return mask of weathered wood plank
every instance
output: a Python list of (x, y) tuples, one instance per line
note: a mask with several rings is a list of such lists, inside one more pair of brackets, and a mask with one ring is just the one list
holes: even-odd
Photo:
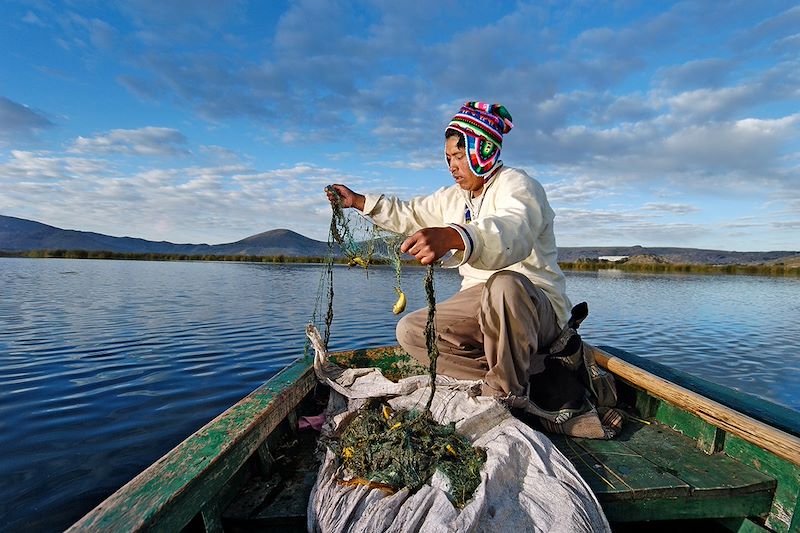
[(271, 432), (297, 405), (312, 389), (316, 382), (310, 360), (301, 359), (282, 371), (242, 400), (203, 427), (99, 505), (71, 527), (68, 531), (137, 531), (142, 530), (175, 531), (186, 525), (202, 508), (206, 501), (214, 497)]
[(643, 390), (638, 388), (631, 387), (635, 392), (635, 399), (632, 403), (640, 416), (646, 419), (651, 418), (655, 415), (662, 401), (652, 396)]
[(224, 509), (227, 508), (237, 495), (250, 477), (255, 467), (245, 463), (229, 480), (219, 492), (205, 503), (201, 509), (200, 518), (204, 526), (206, 533), (210, 533), (213, 531), (221, 532), (224, 530), (222, 522), (222, 514)]
[(575, 443), (570, 438), (559, 435), (547, 435), (556, 446), (573, 464), (581, 477), (586, 481), (593, 493), (597, 495), (608, 493), (618, 493), (630, 490), (623, 482), (610, 474), (600, 462)]
[(780, 533), (792, 531), (800, 531), (800, 505), (798, 501), (800, 494), (800, 467), (765, 451), (757, 446), (738, 437), (727, 436), (724, 451), (727, 455), (776, 479), (777, 483), (771, 510), (766, 520), (766, 525), (773, 530)]
[(635, 429), (623, 435), (620, 441), (624, 446), (639, 453), (650, 460), (653, 464), (677, 477), (691, 486), (691, 498), (726, 498), (730, 496), (764, 492), (767, 496), (765, 500), (767, 505), (759, 515), (767, 513), (774, 489), (777, 483), (775, 479), (722, 454), (708, 455), (695, 447), (692, 439), (680, 435), (666, 427), (656, 424), (645, 427), (635, 422), (629, 422)]
[(232, 505), (223, 513), (222, 520), (225, 530), (238, 531), (301, 529), (306, 526), (306, 512), (310, 493), (316, 480), (319, 464), (314, 453), (317, 444), (316, 432), (298, 432), (297, 439), (291, 437), (277, 445), (275, 453), (276, 457), (273, 471), (267, 477), (254, 477), (243, 489)]
[(224, 510), (223, 519), (226, 523), (239, 520), (247, 520), (256, 513), (259, 508), (263, 505), (264, 501), (270, 498), (280, 489), (283, 482), (282, 478), (278, 473), (271, 476), (252, 479), (237, 496), (235, 500)]
[(594, 483), (585, 478), (595, 492), (600, 502), (657, 498), (675, 498), (688, 496), (690, 488), (688, 484), (670, 473), (655, 467), (651, 462), (636, 451), (628, 449), (618, 441), (591, 440), (587, 439), (570, 439), (572, 446), (566, 445), (571, 453), (568, 457), (575, 465), (577, 461), (589, 466), (595, 475)]
[(755, 516), (765, 503), (748, 495), (739, 495), (721, 499), (669, 498), (645, 499), (629, 501), (610, 501), (603, 504), (603, 508), (609, 520), (613, 522), (627, 522), (679, 520), (706, 518), (717, 518)]
[(309, 496), (316, 481), (317, 471), (305, 471), (301, 470), (286, 480), (286, 485), (273, 502), (252, 518), (267, 524), (270, 520), (273, 524), (285, 523), (306, 523), (306, 512), (308, 505)]
[(572, 439), (561, 436), (552, 436), (553, 443), (570, 459), (598, 497), (610, 520), (622, 522), (627, 521), (762, 516), (769, 512), (776, 480), (721, 454), (708, 455), (694, 446), (694, 441), (656, 423), (647, 426), (629, 420), (622, 435), (611, 441)]
[(689, 437), (694, 440), (694, 445), (708, 454), (721, 450), (724, 443), (724, 437), (725, 433), (718, 428), (691, 413), (662, 400), (658, 406), (654, 415), (654, 419)]
[(599, 349), (595, 348), (595, 356), (599, 364), (614, 374), (646, 390), (653, 395), (688, 411), (729, 433), (740, 437), (792, 463), (800, 465), (800, 437), (785, 432), (690, 390), (680, 386)]

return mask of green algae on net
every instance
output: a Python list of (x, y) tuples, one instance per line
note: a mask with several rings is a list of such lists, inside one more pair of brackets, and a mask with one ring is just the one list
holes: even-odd
[(443, 425), (433, 420), (429, 411), (403, 410), (393, 411), (389, 405), (379, 400), (372, 400), (359, 410), (338, 438), (327, 439), (326, 445), (341, 459), (342, 464), (353, 477), (349, 482), (369, 485), (395, 491), (407, 486), (413, 493), (429, 480), (438, 469), (449, 481), (448, 497), (457, 508), (462, 508), (471, 497), (481, 481), (480, 471), (486, 460), (486, 451), (473, 446), (466, 437), (456, 433), (454, 423)]

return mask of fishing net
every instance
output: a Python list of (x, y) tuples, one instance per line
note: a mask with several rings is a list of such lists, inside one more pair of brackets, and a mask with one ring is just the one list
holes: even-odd
[[(341, 435), (322, 440), (337, 456), (348, 475), (357, 482), (394, 491), (407, 487), (413, 492), (429, 480), (437, 470), (446, 476), (450, 483), (449, 497), (456, 506), (462, 507), (480, 483), (480, 470), (486, 459), (484, 450), (473, 447), (469, 439), (456, 433), (454, 424), (440, 424), (433, 419), (430, 410), (436, 390), (436, 362), (439, 355), (434, 324), (435, 311), (434, 266), (429, 264), (424, 280), (428, 314), (425, 335), (429, 358), (430, 392), (424, 408), (393, 411), (387, 404), (376, 401), (367, 402), (350, 421)], [(334, 278), (334, 263), (339, 259), (351, 266), (364, 269), (366, 276), (373, 264), (390, 264), (395, 270), (395, 289), (399, 299), (392, 308), (395, 315), (404, 311), (405, 299), (401, 284), (402, 264), (400, 247), (405, 237), (379, 228), (352, 210), (343, 209), (338, 201), (333, 201), (328, 242), (329, 253), (321, 280), (312, 321), (315, 325), (324, 312), (324, 328), (323, 345), (327, 349), (333, 320)], [(338, 199), (335, 189), (326, 188)]]
[(394, 492), (406, 486), (413, 492), (429, 481), (437, 469), (448, 478), (450, 486), (448, 496), (457, 507), (463, 507), (480, 483), (480, 471), (487, 457), (483, 449), (473, 447), (469, 440), (455, 431), (455, 423), (441, 424), (432, 419), (429, 411), (404, 410), (394, 411), (387, 403), (374, 399), (360, 409), (339, 438), (329, 440), (328, 445), (341, 460), (344, 468), (356, 476), (348, 483), (362, 484)]
[[(372, 265), (391, 265), (395, 272), (395, 291), (398, 297), (392, 309), (395, 314), (402, 313), (405, 309), (406, 298), (401, 286), (401, 272), (402, 264), (400, 248), (405, 236), (384, 230), (351, 209), (343, 209), (338, 201), (339, 195), (332, 187), (325, 188), (337, 198), (337, 202), (331, 202), (332, 213), (327, 242), (328, 252), (324, 262), (325, 268), (319, 283), (313, 313), (309, 321), (323, 331), (324, 345), (328, 346), (334, 314), (334, 264), (345, 263), (350, 267), (362, 268), (367, 276)], [(306, 343), (306, 355), (310, 346)]]

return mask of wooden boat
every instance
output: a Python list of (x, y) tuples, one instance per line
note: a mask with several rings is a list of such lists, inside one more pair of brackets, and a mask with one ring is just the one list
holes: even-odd
[[(632, 413), (621, 436), (609, 441), (552, 437), (559, 449), (571, 460), (597, 496), (613, 528), (620, 531), (673, 530), (677, 526), (694, 530), (800, 532), (800, 418), (796, 412), (691, 376), (621, 350), (601, 346), (594, 351), (599, 364), (617, 377), (621, 400)], [(317, 385), (310, 357), (299, 359), (231, 408), (204, 426), (84, 516), (68, 531), (190, 531), (305, 530), (307, 498), (316, 476), (314, 431), (297, 431), (298, 417), (321, 412), (326, 388)], [(331, 354), (342, 365), (380, 367), (389, 378), (410, 362), (400, 348), (390, 347)]]

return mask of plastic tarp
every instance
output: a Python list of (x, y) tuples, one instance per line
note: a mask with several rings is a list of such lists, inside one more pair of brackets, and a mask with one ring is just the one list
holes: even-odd
[[(486, 450), (487, 460), (481, 472), (481, 482), (473, 496), (461, 510), (455, 507), (447, 497), (448, 481), (438, 471), (429, 482), (412, 494), (406, 488), (391, 494), (376, 488), (341, 483), (348, 476), (333, 453), (327, 450), (310, 497), (307, 516), (309, 531), (337, 532), (412, 531), (440, 532), (463, 531), (496, 531), (591, 532), (611, 531), (609, 525), (596, 498), (570, 462), (546, 436), (513, 417), (503, 405), (493, 398), (474, 395), (476, 382), (461, 382), (439, 375), (431, 410), (434, 419), (443, 424), (455, 422), (457, 431), (468, 438), (473, 444)], [(416, 376), (393, 382), (383, 377), (378, 369), (336, 369), (327, 362), (327, 355), (318, 339), (310, 331), (309, 335), (316, 350), (315, 365), (318, 377), (332, 387), (324, 433), (336, 434), (369, 398), (384, 398), (394, 410), (423, 409), (430, 395), (429, 376)]]

